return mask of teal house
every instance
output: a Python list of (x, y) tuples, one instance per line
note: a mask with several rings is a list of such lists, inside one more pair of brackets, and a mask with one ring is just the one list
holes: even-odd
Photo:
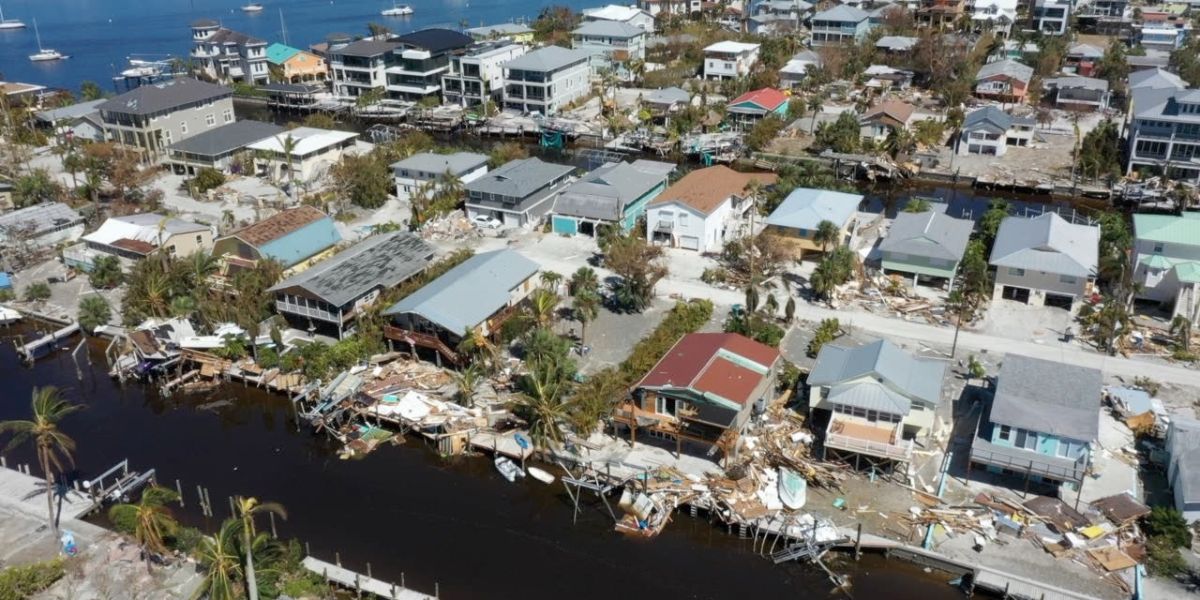
[(261, 259), (278, 261), (286, 270), (318, 259), (330, 253), (341, 239), (333, 220), (323, 212), (311, 206), (301, 206), (285, 210), (268, 218), (238, 230), (214, 241), (213, 255), (222, 261), (225, 274), (230, 275), (238, 269), (253, 269)]
[(773, 88), (763, 88), (742, 94), (727, 104), (727, 117), (730, 122), (745, 128), (751, 127), (759, 121), (769, 116), (774, 116), (785, 120), (788, 116), (788, 95), (781, 91)]
[(556, 200), (551, 217), (553, 232), (567, 235), (581, 234), (594, 236), (599, 226), (609, 224), (619, 227), (622, 233), (632, 230), (645, 214), (647, 204), (666, 189), (669, 176), (675, 168), (675, 164), (648, 160), (638, 160), (631, 163), (619, 162), (607, 163), (564, 188)]
[(899, 213), (879, 246), (884, 272), (896, 272), (911, 276), (916, 284), (922, 278), (946, 281), (952, 286), (957, 267), (965, 252), (973, 227), (973, 221), (949, 217), (940, 212), (928, 211), (921, 213)]
[(1082, 482), (1091, 464), (1093, 449), (1098, 439), (1102, 392), (1102, 376), (1100, 370), (1051, 361), (1010, 354), (1004, 358), (992, 401), (979, 423), (970, 454), (971, 466), (982, 466), (990, 472), (1019, 478), (1027, 489), (1031, 482), (1055, 486), (1062, 484), (1077, 486)]
[(266, 54), (268, 62), (274, 65), (281, 66), (289, 59), (302, 51), (298, 49), (279, 43), (271, 43), (266, 50)]

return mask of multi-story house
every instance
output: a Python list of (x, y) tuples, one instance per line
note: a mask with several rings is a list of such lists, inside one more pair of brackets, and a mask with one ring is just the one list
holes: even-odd
[(952, 25), (965, 14), (965, 0), (920, 0), (916, 13), (917, 22), (922, 25), (941, 29)]
[(556, 199), (551, 218), (552, 232), (568, 235), (596, 235), (603, 226), (613, 226), (623, 233), (630, 232), (645, 214), (647, 204), (655, 198), (666, 188), (669, 175), (675, 170), (675, 164), (641, 159), (631, 163), (613, 162), (603, 165), (565, 187)]
[(704, 49), (703, 75), (705, 79), (737, 79), (748, 76), (759, 58), (760, 45), (756, 44), (731, 41), (723, 41), (710, 45)]
[(1183, 46), (1191, 36), (1193, 27), (1190, 19), (1166, 12), (1142, 11), (1142, 21), (1133, 25), (1133, 37), (1135, 42), (1149, 50), (1159, 50), (1165, 52), (1170, 52)]
[(527, 45), (501, 40), (476, 44), (452, 56), (446, 73), (442, 75), (442, 93), (446, 102), (466, 107), (479, 105), (491, 100), (498, 107), (502, 101), (504, 86), (504, 64), (527, 53)]
[(1099, 227), (1067, 222), (1056, 213), (1046, 213), (1034, 218), (1008, 216), (1002, 221), (996, 236), (989, 262), (996, 270), (994, 299), (1006, 299), (1071, 309), (1076, 302), (1090, 296), (1097, 273), (1100, 231)]
[(503, 64), (504, 76), (504, 105), (506, 109), (527, 113), (538, 113), (544, 116), (552, 116), (565, 106), (589, 92), (591, 70), (589, 64), (592, 54), (583, 50), (568, 49), (557, 46), (548, 46), (530, 52)]
[(643, 61), (645, 57), (645, 45), (647, 33), (644, 29), (621, 21), (607, 20), (595, 20), (585, 22), (571, 32), (573, 48), (588, 52), (592, 58), (592, 67), (597, 70), (609, 69), (628, 74), (626, 67), (631, 61)]
[(500, 24), (466, 29), (465, 33), (478, 42), (506, 40), (518, 44), (528, 44), (534, 42), (534, 30), (526, 24), (508, 22)]
[(324, 58), (312, 53), (278, 43), (274, 43), (267, 47), (267, 59), (271, 66), (276, 68), (282, 77), (282, 82), (295, 84), (305, 82), (324, 81), (328, 75), (328, 66)]
[(1053, 35), (1063, 35), (1068, 31), (1070, 23), (1072, 4), (1070, 0), (1035, 0), (1031, 13), (1031, 24), (1032, 28), (1044, 34)]
[(447, 29), (432, 28), (413, 32), (390, 40), (399, 45), (392, 51), (396, 56), (385, 70), (387, 95), (395, 100), (419, 101), (425, 98), (440, 98), (442, 78), (449, 70), (451, 56), (469, 46), (473, 41), (465, 34)]
[(637, 6), (657, 19), (661, 16), (671, 16), (686, 17), (695, 14), (701, 13), (703, 9), (703, 4), (702, 0), (638, 0)]
[[(798, 260), (805, 257), (810, 253), (823, 253), (837, 246), (850, 244), (856, 225), (857, 209), (863, 199), (862, 195), (812, 188), (797, 188), (791, 192), (766, 219), (766, 233), (779, 239)], [(832, 223), (839, 231), (838, 239), (828, 247), (816, 241), (816, 233), (824, 221)]]
[(1027, 483), (1034, 482), (1054, 486), (1065, 484), (1075, 487), (1081, 484), (1091, 464), (1092, 448), (1098, 441), (1103, 378), (1099, 370), (1075, 365), (1011, 354), (1004, 356), (993, 398), (978, 426), (970, 451), (970, 464), (984, 466), (989, 472), (1014, 476)]
[(838, 5), (832, 8), (816, 13), (812, 18), (810, 24), (812, 46), (836, 45), (846, 43), (855, 43), (866, 37), (871, 28), (868, 13), (849, 5)]
[(552, 207), (555, 196), (570, 180), (574, 167), (544, 162), (536, 158), (527, 158), (512, 161), (465, 185), (468, 196), (465, 205), (468, 217), (472, 219), (479, 217), (499, 220), (504, 227), (527, 227), (539, 223)]
[(1108, 108), (1110, 99), (1109, 84), (1107, 80), (1090, 77), (1074, 76), (1045, 79), (1044, 85), (1047, 92), (1052, 92), (1055, 106), (1061, 109), (1079, 112), (1090, 111), (1101, 111)]
[(762, 187), (774, 184), (778, 178), (774, 173), (739, 173), (721, 164), (691, 171), (648, 204), (646, 214), (646, 238), (654, 244), (703, 252), (720, 252), (726, 241), (740, 238), (750, 230), (747, 215), (755, 206), (748, 187), (753, 182)]
[(897, 272), (912, 275), (914, 287), (923, 278), (946, 282), (952, 290), (958, 266), (966, 250), (974, 225), (971, 220), (954, 218), (933, 210), (920, 213), (903, 212), (898, 214), (879, 246), (882, 269), (886, 272)]
[(451, 154), (442, 154), (427, 152), (421, 152), (391, 165), (395, 182), (397, 199), (408, 201), (414, 193), (424, 186), (430, 194), (437, 191), (446, 176), (454, 177), (462, 184), (467, 184), (483, 176), (488, 170), (488, 155), (466, 152), (458, 152)]
[(655, 29), (655, 17), (645, 10), (634, 6), (626, 6), (611, 4), (598, 8), (585, 8), (582, 12), (584, 22), (602, 21), (619, 22), (640, 28), (649, 33), (653, 33)]
[(141, 86), (103, 102), (97, 107), (107, 140), (141, 150), (145, 160), (155, 163), (166, 156), (168, 147), (174, 143), (225, 124), (234, 123), (233, 92), (229, 88), (189, 78), (178, 78), (163, 82)]
[(747, 21), (747, 27), (751, 33), (766, 35), (781, 35), (798, 32), (803, 29), (803, 24), (812, 11), (814, 5), (804, 0), (765, 0), (755, 4), (753, 9), (754, 13)]
[(190, 56), (204, 74), (213, 79), (223, 82), (241, 82), (255, 84), (266, 84), (269, 80), (267, 53), (267, 41), (222, 27), (216, 21), (205, 19), (192, 22), (191, 28), (193, 45)]
[(1017, 18), (1017, 0), (968, 0), (967, 4), (974, 31), (979, 33), (990, 32), (1001, 37), (1006, 38), (1010, 35), (1012, 27)]
[(1200, 213), (1185, 212), (1181, 215), (1135, 214), (1133, 218), (1135, 243), (1132, 255), (1135, 298), (1159, 302), (1163, 307), (1172, 307), (1172, 315), (1181, 315), (1194, 323), (1200, 320)]
[(124, 271), (130, 269), (136, 262), (160, 253), (170, 257), (186, 257), (196, 252), (210, 250), (213, 246), (213, 235), (211, 227), (178, 219), (155, 213), (142, 213), (108, 218), (96, 231), (82, 237), (81, 243), (63, 249), (63, 262), (68, 266), (87, 272), (91, 271), (97, 259), (104, 257), (115, 257)]
[(1130, 76), (1132, 103), (1128, 127), (1129, 161), (1126, 172), (1145, 171), (1161, 174), (1165, 173), (1168, 177), (1200, 183), (1200, 168), (1194, 159), (1200, 157), (1200, 89), (1188, 89), (1178, 77), (1166, 72), (1144, 71)]
[(343, 45), (331, 43), (328, 53), (328, 59), (332, 80), (332, 87), (334, 95), (339, 97), (353, 99), (373, 89), (385, 88), (388, 79), (386, 69), (394, 64), (396, 56), (393, 51), (400, 45), (390, 41), (360, 40)]
[(995, 106), (987, 106), (968, 113), (964, 119), (957, 145), (957, 152), (962, 155), (973, 154), (1004, 156), (1007, 146), (1028, 146), (1032, 139), (1036, 123), (1033, 118), (1012, 116)]
[(332, 254), (336, 246), (342, 239), (332, 218), (312, 206), (303, 205), (288, 209), (234, 231), (216, 240), (213, 244), (212, 256), (218, 260), (219, 272), (211, 279), (219, 288), (229, 285), (237, 273), (256, 269), (262, 261), (270, 260), (278, 263), (284, 270), (285, 275), (303, 270)]
[(1033, 78), (1034, 71), (1031, 67), (1010, 59), (1005, 59), (983, 65), (977, 72), (974, 91), (978, 97), (1007, 102), (1023, 102), (1027, 96), (1029, 85)]

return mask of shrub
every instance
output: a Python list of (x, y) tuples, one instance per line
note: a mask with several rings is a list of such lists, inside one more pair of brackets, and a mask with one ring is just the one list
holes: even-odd
[(743, 316), (730, 316), (725, 323), (724, 331), (728, 333), (736, 333), (748, 337), (768, 346), (777, 347), (786, 333), (783, 329), (759, 315), (755, 314), (748, 314)]
[(821, 321), (814, 333), (814, 337), (807, 346), (806, 353), (809, 357), (815, 357), (819, 354), (820, 350), (825, 344), (834, 340), (842, 334), (839, 321), (831, 318), (827, 319)]
[(47, 589), (65, 574), (63, 558), (56, 558), (49, 561), (20, 566), (8, 567), (0, 573), (0, 600), (21, 600), (31, 597), (40, 592)]
[(1174, 547), (1191, 547), (1192, 535), (1187, 522), (1178, 510), (1171, 507), (1158, 506), (1153, 508), (1150, 514), (1145, 517), (1143, 525), (1146, 534), (1150, 537), (1162, 539)]
[(0, 302), (5, 302), (10, 301), (15, 299), (15, 295), (12, 289), (2, 289), (0, 292)]
[(199, 170), (190, 183), (194, 190), (199, 194), (204, 194), (211, 190), (219, 187), (225, 183), (225, 177), (221, 172), (211, 168), (206, 167)]
[(1146, 566), (1152, 575), (1171, 577), (1185, 572), (1188, 568), (1187, 563), (1177, 548), (1164, 538), (1149, 538), (1146, 547), (1147, 553)]
[(44, 282), (38, 282), (32, 284), (25, 289), (24, 297), (26, 301), (41, 301), (49, 299), (51, 296), (51, 290), (48, 284)]

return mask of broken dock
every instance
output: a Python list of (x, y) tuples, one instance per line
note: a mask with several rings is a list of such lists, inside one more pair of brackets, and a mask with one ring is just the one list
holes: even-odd
[(330, 563), (312, 556), (307, 556), (302, 561), (302, 566), (309, 571), (318, 575), (327, 581), (359, 593), (364, 592), (372, 594), (377, 597), (392, 600), (435, 600), (437, 596), (432, 596), (376, 579), (368, 575), (363, 575), (345, 568), (337, 564)]

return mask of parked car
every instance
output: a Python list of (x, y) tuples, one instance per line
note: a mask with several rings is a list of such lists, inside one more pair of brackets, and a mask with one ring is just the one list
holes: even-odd
[(503, 224), (500, 220), (483, 215), (476, 215), (470, 221), (477, 227), (487, 229), (497, 229)]

